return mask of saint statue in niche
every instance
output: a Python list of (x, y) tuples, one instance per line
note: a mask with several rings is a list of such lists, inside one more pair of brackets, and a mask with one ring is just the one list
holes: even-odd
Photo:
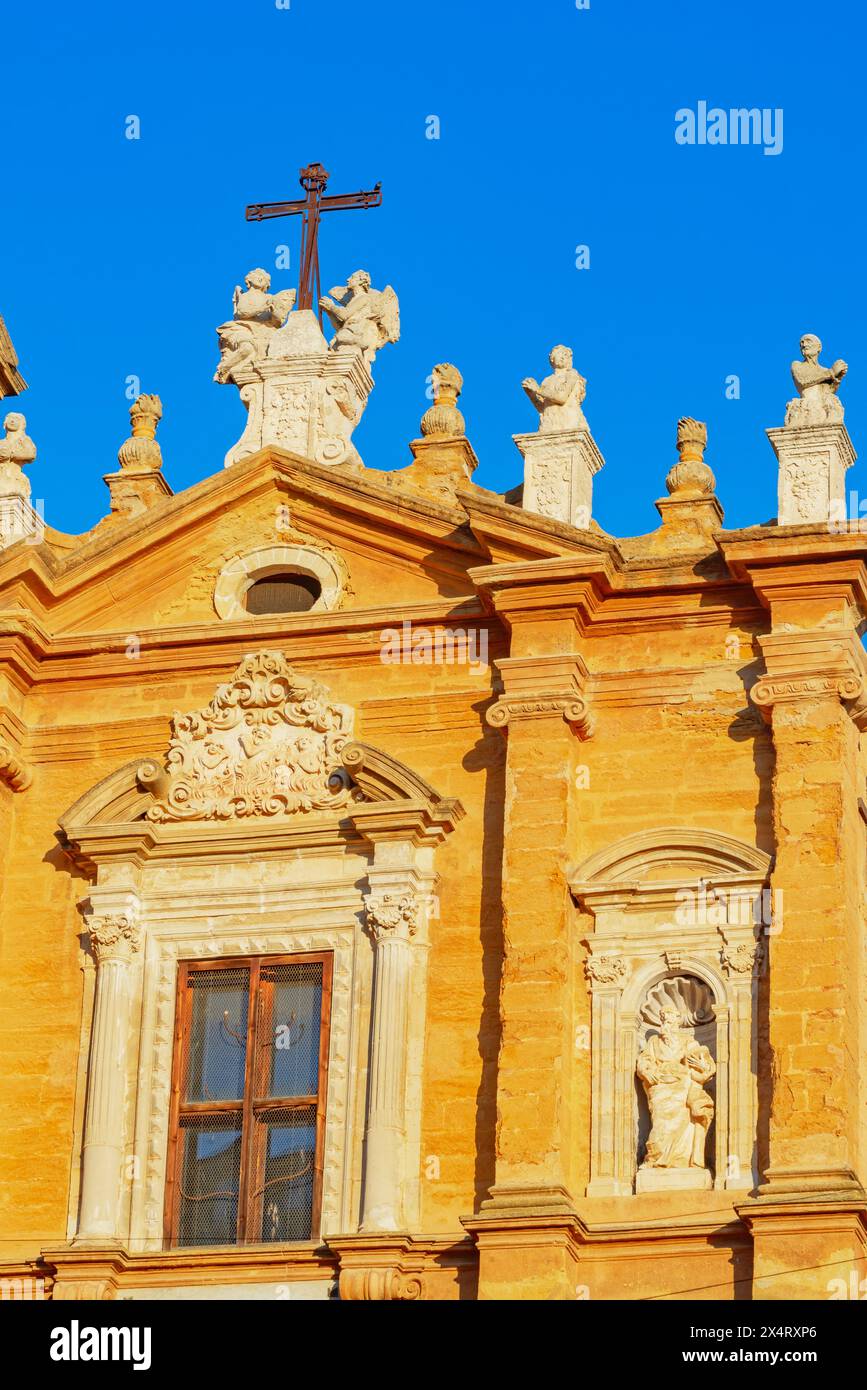
[(662, 1008), (658, 1034), (648, 1038), (639, 1054), (636, 1071), (644, 1087), (650, 1109), (651, 1127), (642, 1168), (683, 1168), (704, 1169), (706, 1136), (714, 1115), (714, 1102), (703, 1086), (715, 1074), (716, 1066), (707, 1047), (699, 1044), (690, 1032), (680, 1026), (681, 1016), (676, 1006)]

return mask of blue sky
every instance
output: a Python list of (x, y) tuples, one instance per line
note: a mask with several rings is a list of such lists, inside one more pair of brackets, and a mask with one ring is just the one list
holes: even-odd
[[(792, 389), (788, 368), (805, 329), (822, 336), (826, 362), (844, 356), (852, 369), (841, 393), (856, 450), (866, 423), (867, 341), (863, 239), (865, 127), (863, 87), (864, 7), (847, 0), (829, 9), (799, 0), (657, 3), (557, 0), (440, 0), (436, 5), (351, 0), (235, 0), (70, 5), (49, 0), (4, 14), (5, 199), (0, 303), (31, 389), (20, 401), (40, 455), (29, 473), (49, 524), (74, 533), (91, 527), (108, 507), (104, 483), (128, 430), (127, 377), (162, 395), (164, 471), (176, 492), (215, 472), (243, 426), (236, 388), (215, 386), (216, 326), (229, 316), (233, 285), (255, 264), (273, 269), (275, 289), (295, 282), (299, 221), (246, 224), (245, 203), (296, 197), (299, 166), (323, 161), (335, 193), (383, 183), (383, 208), (326, 218), (321, 243), (324, 290), (361, 265), (400, 294), (403, 340), (379, 353), (376, 387), (355, 440), (368, 466), (394, 469), (410, 461), (432, 364), (453, 360), (466, 378), (461, 405), (481, 464), (475, 480), (499, 491), (520, 481), (521, 461), (510, 435), (536, 427), (520, 380), (544, 375), (549, 347), (566, 341), (589, 384), (585, 410), (607, 464), (595, 483), (595, 516), (607, 530), (627, 535), (654, 528), (681, 414), (705, 419), (727, 526), (753, 525), (776, 514), (776, 465), (764, 428), (780, 424)], [(712, 106), (783, 109), (785, 141), (777, 157), (757, 147), (677, 145), (674, 112), (704, 100)], [(276, 246), (291, 245), (292, 271), (274, 271)], [(867, 476), (857, 463), (849, 484), (867, 497)], [(590, 247), (590, 269), (575, 269), (577, 245)], [(140, 117), (141, 139), (125, 138), (127, 116)], [(425, 138), (429, 115), (440, 117), (440, 140)], [(740, 399), (726, 399), (726, 377), (740, 379)]]

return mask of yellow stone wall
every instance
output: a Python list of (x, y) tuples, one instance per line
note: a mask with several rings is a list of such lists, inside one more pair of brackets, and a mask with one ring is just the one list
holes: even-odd
[[(590, 1200), (590, 1053), (573, 1042), (591, 1020), (583, 941), (592, 925), (569, 897), (568, 876), (582, 860), (633, 833), (665, 825), (717, 829), (775, 857), (774, 883), (785, 891), (786, 921), (760, 989), (759, 1156), (774, 1169), (835, 1170), (825, 1183), (839, 1230), (827, 1239), (809, 1226), (815, 1265), (830, 1241), (842, 1260), (862, 1260), (857, 1184), (867, 1176), (867, 1011), (862, 913), (866, 832), (858, 810), (867, 764), (854, 712), (835, 690), (776, 693), (760, 708), (748, 694), (757, 677), (775, 674), (790, 687), (840, 663), (828, 624), (854, 631), (861, 605), (859, 556), (840, 572), (849, 538), (817, 558), (805, 544), (776, 559), (795, 584), (814, 594), (833, 581), (834, 595), (819, 612), (805, 603), (800, 630), (819, 633), (818, 654), (767, 653), (760, 639), (792, 627), (791, 606), (779, 618), (761, 576), (780, 547), (772, 529), (685, 545), (670, 537), (627, 553), (548, 530), (516, 532), (503, 502), (477, 490), (475, 505), (424, 501), (352, 478), (341, 491), (320, 468), (260, 456), (160, 507), (138, 528), (108, 523), (77, 547), (57, 544), (58, 572), (42, 556), (0, 555), (0, 737), (16, 745), (33, 773), (26, 791), (0, 783), (0, 1008), (0, 1249), (9, 1268), (65, 1245), (70, 1182), (81, 1134), (82, 1029), (89, 1005), (77, 907), (88, 888), (55, 839), (59, 814), (125, 761), (165, 753), (171, 714), (204, 706), (248, 650), (273, 646), (357, 712), (356, 737), (384, 749), (465, 808), (466, 816), (437, 852), (440, 912), (431, 923), (422, 1116), (422, 1217), (411, 1251), (385, 1255), (372, 1238), (338, 1257), (426, 1270), (425, 1297), (775, 1297), (798, 1286), (798, 1239), (818, 1210), (816, 1193), (784, 1223), (770, 1199), (718, 1191)], [(287, 540), (336, 551), (350, 581), (338, 613), (223, 624), (213, 609), (213, 588), (222, 567), (243, 550)], [(463, 604), (463, 621), (489, 633), (491, 669), (475, 677), (459, 666), (381, 664), (379, 632), (405, 619), (431, 627)], [(558, 704), (526, 718), (500, 658), (540, 663), (551, 657), (580, 663), (593, 725), (572, 727)], [(563, 1197), (571, 1213), (504, 1196), (521, 1187)], [(500, 698), (512, 701), (507, 725), (494, 728), (485, 716)], [(837, 1178), (846, 1169), (854, 1175), (845, 1215)], [(292, 534), (274, 531), (279, 508), (288, 504)], [(551, 703), (550, 677), (539, 674), (537, 696)], [(124, 650), (130, 634), (142, 644), (134, 660)], [(504, 573), (535, 565), (536, 578)]]

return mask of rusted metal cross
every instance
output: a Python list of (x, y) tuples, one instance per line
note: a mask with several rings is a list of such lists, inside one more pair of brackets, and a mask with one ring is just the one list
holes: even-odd
[(377, 207), (382, 203), (381, 183), (377, 183), (373, 190), (341, 195), (323, 196), (329, 175), (321, 164), (314, 163), (300, 170), (300, 182), (307, 195), (302, 199), (284, 202), (248, 205), (246, 209), (246, 220), (253, 221), (302, 214), (302, 220), (299, 284), (296, 305), (298, 309), (316, 308), (321, 322), (322, 313), (319, 307), (320, 287), (318, 236), (320, 217), (323, 212), (334, 210)]

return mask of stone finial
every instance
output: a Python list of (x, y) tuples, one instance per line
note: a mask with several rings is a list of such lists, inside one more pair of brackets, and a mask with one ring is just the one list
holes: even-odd
[(143, 394), (138, 396), (130, 408), (131, 434), (117, 453), (121, 471), (103, 476), (111, 495), (111, 511), (114, 516), (127, 519), (140, 514), (165, 497), (172, 496), (172, 490), (162, 474), (162, 453), (155, 437), (158, 424), (162, 416), (162, 403), (157, 395)]
[(561, 344), (555, 346), (550, 352), (549, 361), (553, 371), (540, 383), (533, 378), (525, 378), (521, 386), (539, 413), (539, 433), (550, 433), (588, 429), (588, 424), (581, 408), (586, 395), (586, 381), (573, 366), (573, 356), (571, 348)]
[(121, 446), (118, 457), (122, 469), (158, 471), (162, 465), (161, 449), (155, 438), (157, 426), (162, 416), (162, 404), (158, 395), (143, 394), (138, 396), (130, 408), (131, 426), (131, 435)]
[(703, 459), (708, 437), (706, 424), (686, 416), (677, 422), (677, 447), (680, 461), (669, 471), (665, 484), (670, 495), (677, 496), (703, 497), (714, 494), (716, 482), (713, 472)]
[(435, 366), (432, 373), (432, 381), (434, 393), (434, 404), (423, 416), (421, 422), (421, 433), (426, 438), (442, 438), (463, 436), (467, 433), (464, 417), (457, 408), (456, 402), (462, 391), (463, 379), (458, 369), (451, 364), (442, 363)]
[(797, 429), (843, 423), (844, 409), (837, 395), (841, 383), (848, 370), (847, 364), (841, 359), (836, 360), (830, 368), (822, 366), (818, 359), (822, 349), (822, 343), (816, 335), (807, 333), (800, 340), (801, 361), (792, 362), (791, 373), (799, 395), (787, 404), (784, 428)]

